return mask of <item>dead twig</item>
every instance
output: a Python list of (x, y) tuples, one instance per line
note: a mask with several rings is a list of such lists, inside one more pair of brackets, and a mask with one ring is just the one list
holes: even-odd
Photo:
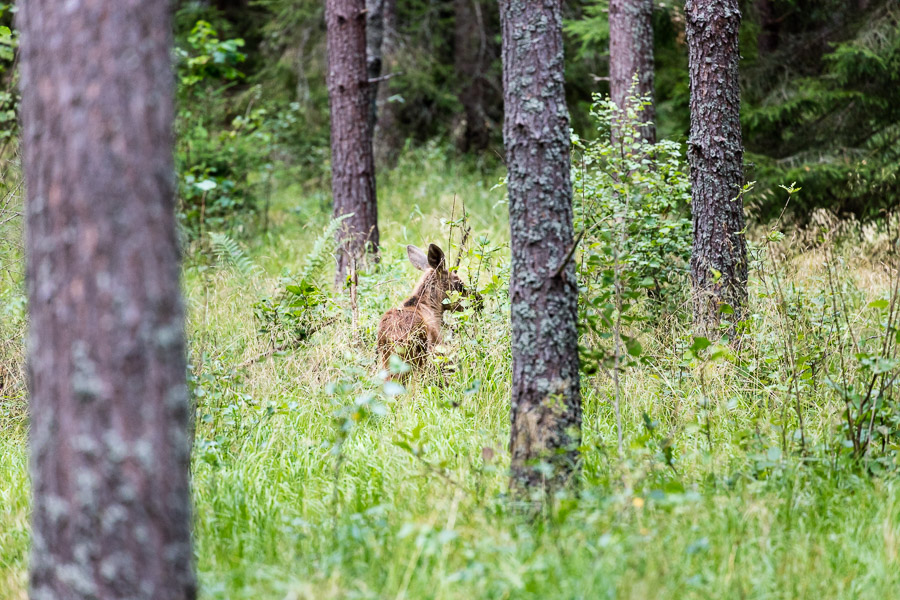
[(357, 261), (356, 256), (351, 257), (350, 288), (351, 315), (352, 319), (352, 333), (354, 341), (354, 345), (359, 346), (360, 341), (359, 330), (358, 284), (358, 278)]
[(368, 83), (371, 84), (377, 83), (391, 79), (397, 76), (401, 76), (404, 74), (401, 70), (400, 72), (389, 73), (375, 78), (368, 79)]
[(562, 261), (550, 278), (559, 278), (571, 259), (585, 234), (584, 228), (578, 235), (571, 245)]

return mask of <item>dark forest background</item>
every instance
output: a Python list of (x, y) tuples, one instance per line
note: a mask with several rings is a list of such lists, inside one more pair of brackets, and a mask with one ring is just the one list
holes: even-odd
[[(745, 199), (751, 219), (764, 220), (778, 215), (783, 207), (776, 186), (794, 181), (806, 191), (788, 214), (802, 221), (817, 206), (867, 219), (895, 203), (900, 165), (900, 4), (894, 0), (749, 0), (742, 2), (741, 54), (742, 114), (747, 179), (758, 181), (754, 193)], [(235, 118), (255, 117), (256, 123), (240, 123), (240, 129), (268, 129), (276, 138), (274, 156), (305, 170), (307, 177), (325, 177), (328, 157), (328, 110), (323, 3), (312, 0), (221, 0), (209, 2), (179, 1), (176, 40), (187, 60), (211, 50), (196, 41), (196, 22), (207, 20), (219, 40), (243, 40), (233, 50), (240, 55), (227, 57), (228, 49), (212, 48), (213, 63), (231, 64), (235, 71), (203, 72), (201, 86), (218, 90), (205, 108), (209, 132), (233, 130)], [(490, 166), (500, 161), (502, 108), (499, 25), (497, 4), (484, 0), (396, 0), (391, 51), (385, 52), (380, 110), (393, 118), (391, 130), (377, 132), (376, 149), (383, 165), (403, 147), (437, 141), (450, 153), (466, 155), (474, 164)], [(593, 136), (589, 111), (593, 93), (608, 93), (608, 26), (605, 0), (566, 2), (567, 90), (573, 129), (584, 138)], [(654, 21), (659, 136), (686, 142), (689, 127), (687, 53), (682, 2), (655, 2)]]
[[(742, 119), (747, 179), (758, 183), (745, 200), (750, 218), (761, 222), (779, 215), (783, 207), (776, 186), (794, 181), (806, 192), (786, 214), (802, 223), (815, 207), (868, 220), (895, 203), (900, 165), (900, 4), (895, 0), (744, 0), (741, 36)], [(200, 218), (191, 212), (191, 199), (207, 192), (199, 182), (215, 181), (219, 184), (209, 200), (211, 227), (218, 216), (232, 224), (236, 208), (260, 209), (268, 184), (258, 173), (285, 172), (272, 166), (277, 161), (295, 167), (292, 175), (314, 186), (328, 179), (328, 128), (324, 4), (314, 0), (179, 0), (176, 4), (176, 39), (180, 75), (179, 164), (186, 222)], [(404, 147), (436, 143), (449, 154), (483, 168), (496, 166), (501, 156), (502, 95), (498, 8), (487, 0), (386, 0), (384, 59), (378, 99), (379, 121), (375, 144), (380, 166), (390, 166)], [(573, 130), (582, 137), (593, 137), (589, 111), (594, 93), (608, 94), (608, 0), (576, 1), (565, 2), (567, 59), (566, 85)], [(689, 91), (683, 3), (662, 0), (655, 3), (654, 18), (657, 124), (660, 137), (685, 143), (689, 124)], [(5, 141), (15, 139), (14, 51), (16, 40), (10, 3), (0, 5), (0, 65), (6, 84), (0, 94), (0, 123)]]

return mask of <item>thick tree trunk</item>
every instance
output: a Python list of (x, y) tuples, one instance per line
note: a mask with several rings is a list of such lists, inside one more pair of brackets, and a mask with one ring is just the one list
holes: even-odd
[(748, 263), (743, 231), (745, 222), (740, 194), (743, 183), (740, 114), (740, 92), (738, 74), (738, 38), (741, 17), (737, 0), (688, 0), (686, 7), (686, 22), (689, 51), (691, 128), (689, 143), (689, 157), (691, 170), (694, 237), (691, 264), (693, 285), (695, 333), (716, 338), (723, 304), (730, 306), (736, 313), (729, 318), (733, 322), (740, 319), (747, 297)]
[[(392, 95), (390, 80), (379, 83), (376, 96), (376, 120), (373, 143), (376, 163), (381, 167), (392, 167), (395, 163), (403, 142), (400, 132), (400, 126), (398, 113), (399, 103), (389, 101)], [(383, 28), (383, 35), (381, 47), (382, 59), (382, 71), (386, 73), (395, 73), (397, 68), (397, 42), (398, 36), (397, 27), (396, 0), (383, 0), (382, 16)]]
[[(565, 100), (561, 0), (500, 0), (503, 51), (503, 75), (505, 106), (504, 135), (507, 162), (512, 255), (511, 300), (513, 371), (511, 407), (511, 491), (521, 499), (539, 489), (546, 493), (578, 477), (581, 411), (577, 333), (577, 285), (570, 253), (573, 235), (569, 149), (569, 120)], [(550, 465), (549, 473), (541, 463)]]
[(377, 117), (377, 100), (378, 90), (380, 86), (378, 80), (382, 73), (382, 57), (384, 34), (384, 7), (387, 0), (366, 0), (366, 54), (367, 74), (369, 81), (369, 108), (368, 123), (370, 135), (374, 135)]
[(484, 103), (486, 90), (484, 78), (488, 59), (488, 42), (484, 11), (480, 0), (454, 0), (455, 25), (454, 30), (454, 67), (459, 89), (459, 100), (463, 107), (463, 121), (460, 125), (456, 145), (461, 153), (484, 151), (490, 143), (490, 131)]
[[(610, 85), (611, 99), (619, 108), (624, 110), (626, 101), (629, 96), (649, 97), (653, 100), (654, 90), (654, 50), (652, 20), (653, 0), (610, 0), (609, 9), (610, 55)], [(655, 142), (656, 136), (654, 104), (650, 103), (640, 114), (640, 121), (648, 124), (641, 128), (642, 135), (647, 141)], [(638, 79), (636, 88), (632, 89), (635, 73)]]
[(336, 285), (343, 285), (352, 258), (362, 259), (366, 252), (377, 253), (379, 238), (372, 139), (369, 128), (370, 100), (366, 59), (366, 13), (364, 0), (326, 0), (327, 45), (329, 66), (328, 83), (331, 118), (332, 177), (333, 213), (335, 218), (352, 213), (337, 234), (340, 245), (337, 258)]
[(26, 232), (29, 313), (30, 463), (33, 491), (32, 518), (31, 597), (35, 599), (186, 599), (196, 597), (190, 533), (189, 456), (189, 409), (175, 216), (172, 146), (173, 100), (170, 6), (168, 0), (93, 0), (79, 3), (76, 11), (59, 0), (30, 0), (19, 3), (24, 168), (27, 187)]

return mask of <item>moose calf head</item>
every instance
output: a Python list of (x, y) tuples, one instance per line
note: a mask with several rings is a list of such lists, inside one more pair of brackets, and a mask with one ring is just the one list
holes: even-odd
[(410, 297), (405, 300), (400, 307), (390, 309), (381, 318), (377, 332), (377, 345), (381, 366), (387, 369), (390, 356), (396, 354), (414, 367), (421, 368), (427, 364), (427, 360), (441, 340), (440, 330), (443, 323), (443, 313), (448, 310), (462, 310), (462, 298), (473, 296), (478, 302), (478, 296), (469, 292), (455, 271), (449, 270), (445, 254), (436, 244), (430, 244), (427, 253), (413, 245), (406, 246), (410, 262), (418, 269), (424, 272)]

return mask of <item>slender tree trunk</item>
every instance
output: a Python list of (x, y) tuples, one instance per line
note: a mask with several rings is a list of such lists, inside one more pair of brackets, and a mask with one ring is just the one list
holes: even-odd
[[(399, 103), (390, 101), (392, 94), (390, 81), (386, 81), (379, 84), (376, 96), (377, 111), (373, 143), (376, 163), (382, 167), (392, 167), (395, 163), (403, 142), (400, 132), (400, 125), (398, 112)], [(382, 18), (383, 22), (383, 36), (381, 48), (382, 56), (382, 71), (386, 73), (395, 73), (397, 69), (397, 48), (398, 42), (396, 0), (383, 0)]]
[(18, 24), (22, 31), (21, 73), (24, 167), (27, 189), (26, 236), (29, 313), (28, 362), (30, 397), (30, 465), (33, 489), (30, 597), (36, 599), (187, 599), (195, 597), (189, 491), (189, 410), (174, 203), (173, 110), (170, 3), (166, 0), (95, 0), (79, 3), (76, 10), (57, 0), (29, 0), (19, 3)]
[(248, 7), (248, 0), (215, 0), (213, 5), (227, 15), (235, 17), (240, 17), (241, 11), (245, 11)]
[(578, 477), (581, 411), (577, 333), (577, 286), (571, 255), (573, 233), (569, 150), (570, 146), (568, 111), (565, 104), (561, 0), (500, 0), (505, 108), (504, 135), (508, 173), (512, 257), (511, 300), (513, 371), (511, 407), (511, 491), (521, 499), (538, 490), (549, 492)]
[[(652, 20), (653, 0), (610, 0), (609, 9), (610, 55), (610, 86), (611, 98), (619, 108), (624, 110), (626, 101), (630, 95), (654, 98), (654, 50)], [(652, 103), (640, 113), (641, 122), (648, 124), (640, 129), (645, 140), (655, 142), (656, 136), (654, 103)], [(636, 89), (632, 89), (635, 73), (638, 78)]]
[(691, 128), (689, 143), (689, 157), (691, 170), (694, 237), (691, 264), (693, 285), (695, 333), (716, 338), (724, 303), (736, 312), (728, 318), (733, 322), (740, 320), (747, 298), (748, 265), (744, 234), (743, 204), (740, 195), (743, 183), (740, 114), (740, 92), (738, 74), (738, 38), (741, 17), (737, 0), (687, 0), (686, 21), (689, 51)]
[(329, 67), (328, 84), (331, 118), (332, 175), (333, 213), (335, 218), (352, 213), (337, 234), (340, 245), (337, 258), (336, 285), (343, 285), (352, 256), (362, 260), (366, 252), (377, 253), (379, 238), (372, 139), (369, 128), (370, 100), (366, 59), (366, 13), (364, 0), (326, 0), (327, 43)]
[(484, 151), (490, 143), (490, 132), (485, 107), (485, 83), (484, 79), (488, 58), (488, 34), (486, 28), (484, 10), (479, 0), (454, 0), (455, 25), (454, 30), (454, 68), (459, 88), (459, 100), (463, 107), (463, 119), (456, 143), (458, 150), (463, 153)]
[(378, 80), (382, 73), (382, 58), (384, 35), (384, 7), (387, 0), (366, 0), (366, 53), (367, 75), (370, 82), (369, 87), (369, 111), (368, 122), (370, 135), (374, 135), (377, 117), (377, 100), (378, 90), (380, 86)]
[(295, 66), (295, 72), (297, 80), (295, 90), (295, 98), (298, 102), (305, 103), (309, 103), (311, 95), (309, 79), (307, 73), (309, 58), (307, 47), (313, 32), (311, 27), (307, 26), (301, 29), (298, 42), (292, 53), (292, 60)]
[(755, 7), (760, 23), (760, 30), (757, 41), (758, 51), (760, 55), (770, 54), (776, 50), (779, 44), (779, 39), (780, 23), (776, 18), (773, 4), (773, 0), (756, 0)]

